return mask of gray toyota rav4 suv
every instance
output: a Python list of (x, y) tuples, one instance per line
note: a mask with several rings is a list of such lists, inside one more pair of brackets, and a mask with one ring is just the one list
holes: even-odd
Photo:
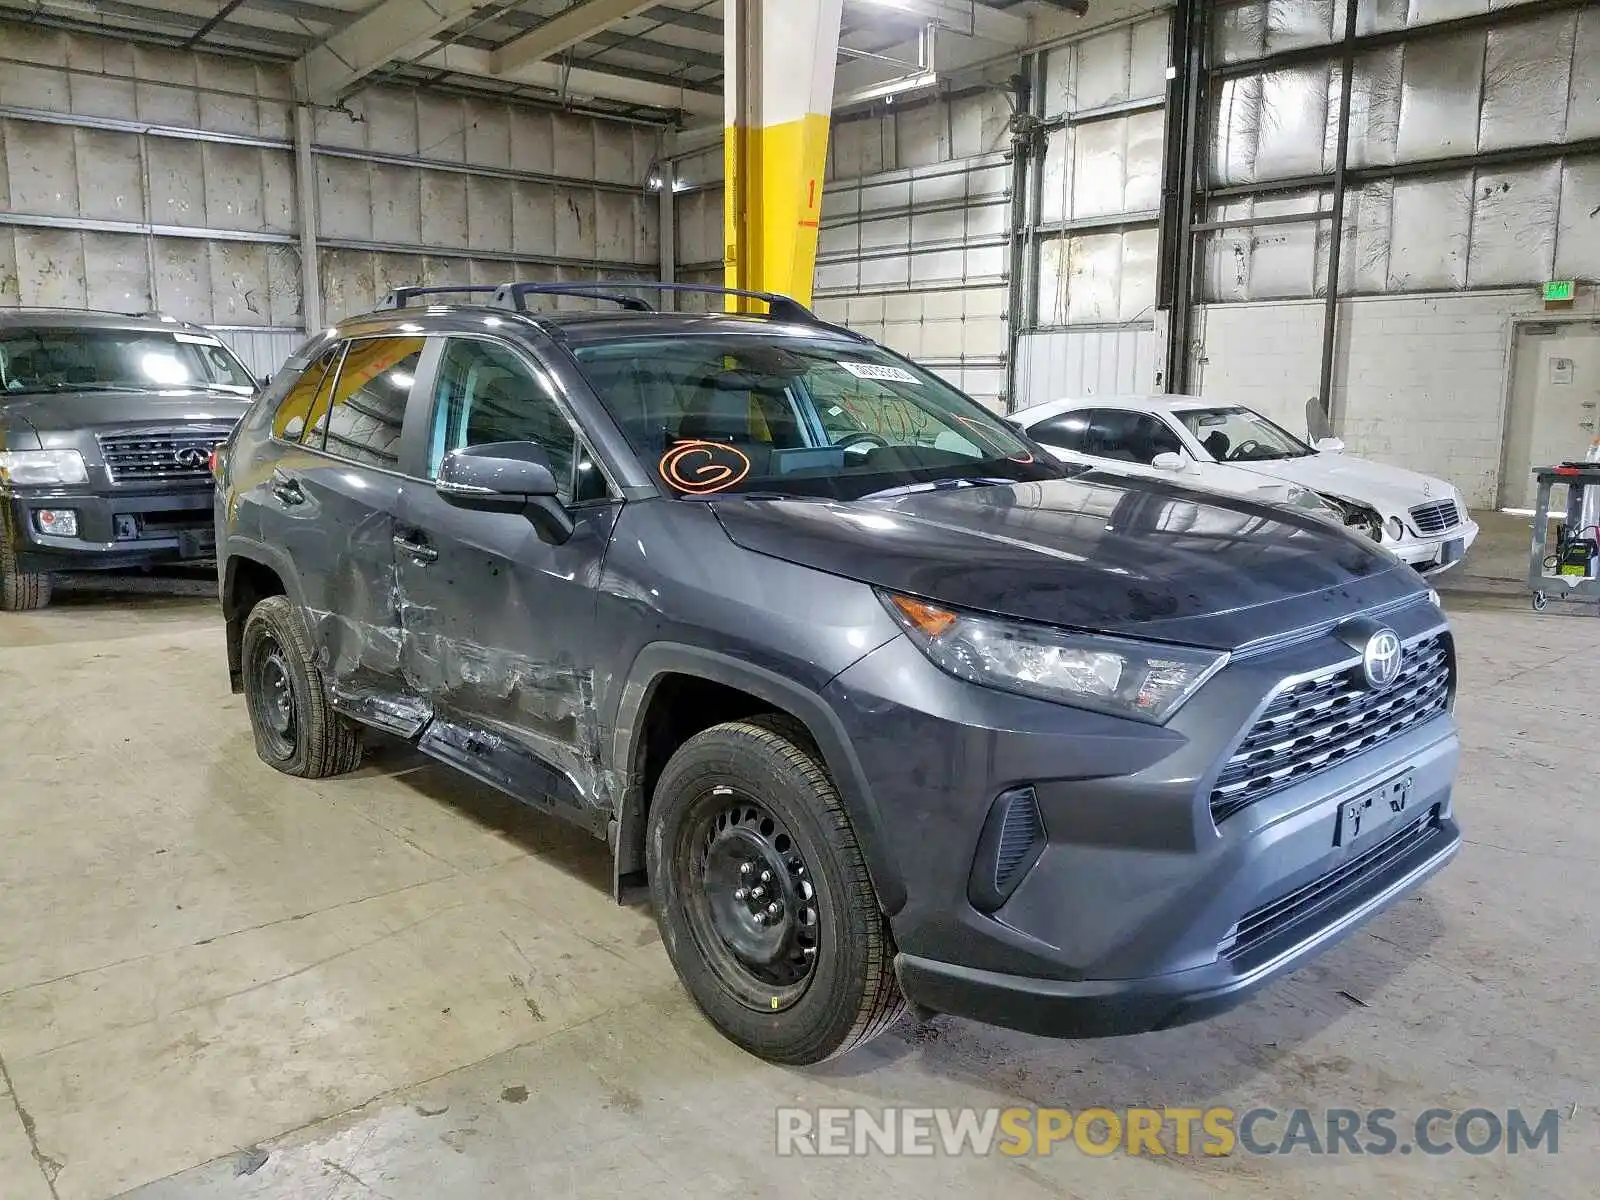
[(0, 311), (0, 612), (34, 609), (49, 603), (53, 572), (118, 569), (213, 558), (211, 449), (226, 438), (256, 393), (258, 383), (213, 332), (167, 318), (79, 310), (15, 309)]
[[(1454, 640), (1421, 577), (1382, 550), (1314, 514), (1063, 464), (982, 406), (912, 362), (774, 295), (763, 315), (662, 313), (636, 298), (642, 287), (509, 284), (472, 303), (438, 303), (447, 289), (405, 289), (304, 345), (219, 454), (216, 520), (230, 671), (264, 761), (293, 776), (326, 777), (358, 767), (364, 729), (377, 729), (609, 841), (619, 898), (647, 884), (668, 954), (693, 1001), (727, 1037), (770, 1061), (812, 1063), (863, 1043), (910, 1006), (1053, 1036), (1098, 1036), (1170, 1028), (1231, 1006), (1415, 888), (1457, 851)], [(535, 314), (534, 300), (556, 292), (584, 294), (604, 310)]]

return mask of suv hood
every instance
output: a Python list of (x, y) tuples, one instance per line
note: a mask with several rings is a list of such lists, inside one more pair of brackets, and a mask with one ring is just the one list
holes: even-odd
[(727, 499), (710, 502), (730, 539), (747, 549), (846, 577), (970, 609), (1092, 631), (1128, 634), (1231, 650), (1422, 593), (1421, 581), (1388, 553), (1322, 519), (1236, 497), (1091, 472), (1074, 479), (939, 490), (847, 503), (798, 499)]
[(35, 394), (11, 394), (0, 392), (0, 416), (21, 419), (42, 435), (123, 426), (209, 422), (231, 424), (244, 415), (254, 396), (185, 389), (155, 392), (88, 391)]
[(1298, 484), (1316, 491), (1368, 504), (1387, 515), (1403, 515), (1411, 506), (1454, 498), (1456, 490), (1448, 482), (1412, 471), (1338, 453), (1319, 453), (1309, 456), (1247, 464), (1233, 463), (1228, 465), (1262, 477)]

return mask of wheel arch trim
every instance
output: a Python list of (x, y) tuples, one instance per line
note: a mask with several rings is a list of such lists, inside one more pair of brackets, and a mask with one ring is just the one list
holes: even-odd
[(620, 897), (624, 878), (643, 869), (647, 800), (634, 765), (640, 744), (640, 723), (662, 678), (676, 674), (699, 678), (748, 693), (801, 721), (816, 744), (852, 824), (879, 902), (887, 915), (893, 915), (906, 902), (903, 882), (892, 853), (887, 832), (858, 758), (838, 716), (821, 696), (775, 671), (718, 652), (682, 644), (657, 642), (645, 646), (635, 659), (621, 697), (611, 740), (612, 766), (629, 783), (618, 805), (612, 839), (614, 888)]

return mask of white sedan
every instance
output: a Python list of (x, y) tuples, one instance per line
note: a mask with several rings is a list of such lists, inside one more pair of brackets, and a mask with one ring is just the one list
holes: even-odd
[(1425, 575), (1457, 564), (1479, 533), (1458, 490), (1444, 480), (1346, 455), (1341, 441), (1325, 438), (1311, 447), (1248, 407), (1189, 396), (1168, 395), (1052, 401), (1016, 412), (1009, 418), (1062, 459), (1133, 474), (1175, 478), (1194, 486), (1319, 510), (1362, 532)]

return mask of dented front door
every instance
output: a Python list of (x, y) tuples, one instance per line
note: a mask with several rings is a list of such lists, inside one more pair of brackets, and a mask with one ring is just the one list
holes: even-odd
[[(434, 716), (420, 743), (423, 749), (523, 799), (603, 831), (612, 796), (599, 768), (600, 739), (594, 704), (596, 586), (620, 504), (574, 492), (577, 436), (535, 365), (496, 341), (454, 337), (446, 342), (432, 384), (435, 393), (421, 478), (402, 488), (394, 538), (407, 679), (433, 706)], [(441, 500), (431, 483), (448, 450), (494, 441), (530, 441), (545, 447), (577, 528), (565, 544), (547, 544), (524, 516), (461, 510)]]

